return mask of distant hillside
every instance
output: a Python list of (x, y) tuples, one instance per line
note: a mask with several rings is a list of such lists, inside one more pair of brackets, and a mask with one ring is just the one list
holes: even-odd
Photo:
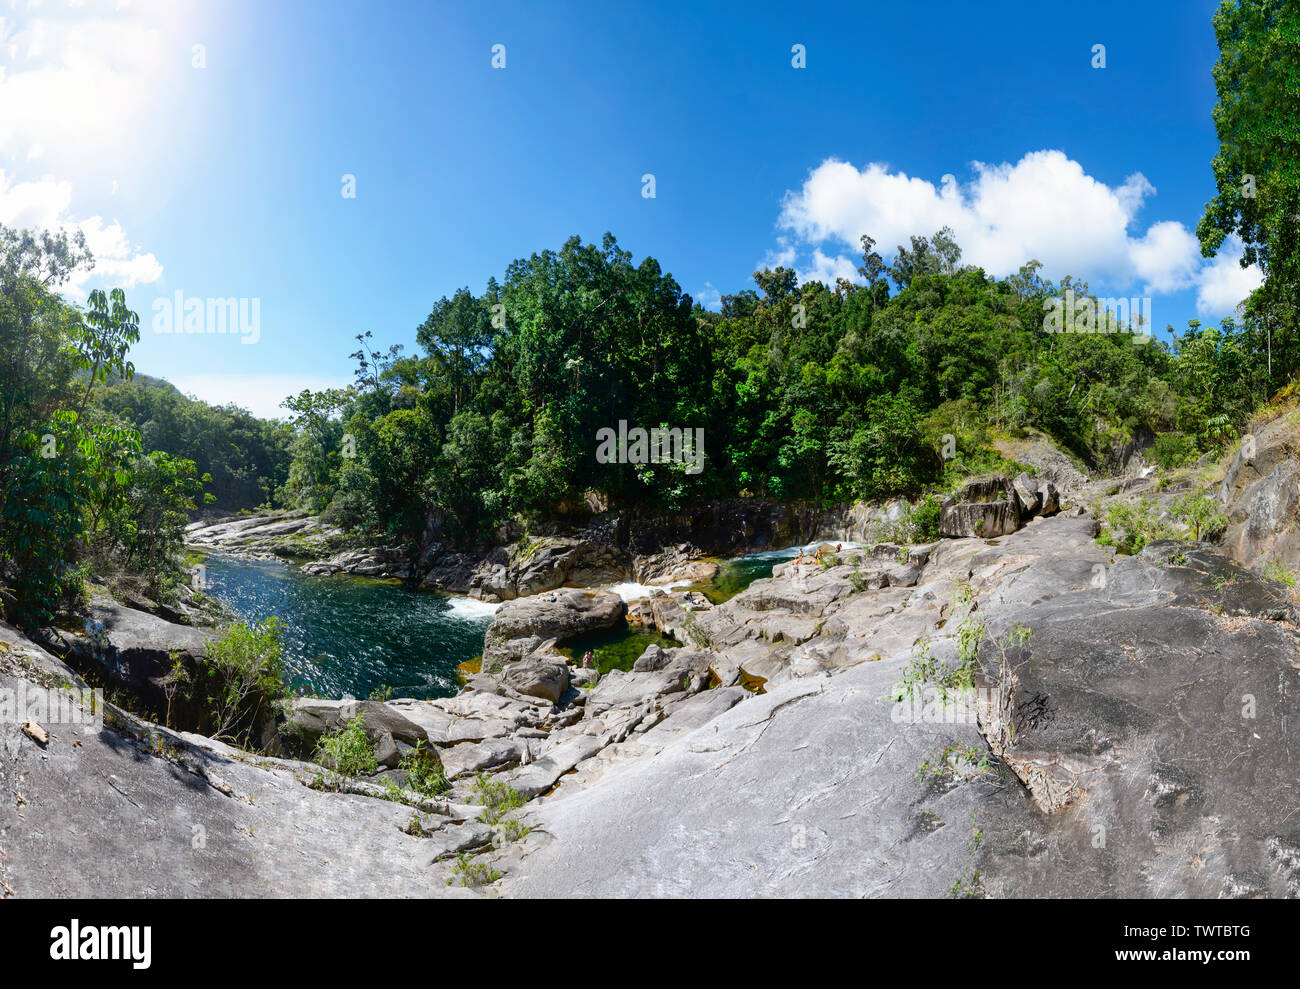
[(216, 406), (185, 396), (167, 380), (137, 372), (129, 381), (116, 376), (96, 388), (91, 404), (96, 411), (140, 430), (145, 451), (159, 450), (194, 461), (201, 472), (210, 474), (213, 480), (207, 489), (217, 498), (213, 507), (230, 511), (255, 508), (271, 501), (288, 476), (290, 431), (284, 425), (259, 418), (235, 406)]

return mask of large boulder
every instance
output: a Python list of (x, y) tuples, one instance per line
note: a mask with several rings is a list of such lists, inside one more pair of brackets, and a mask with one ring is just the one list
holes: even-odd
[[(456, 874), (439, 861), (466, 843), (451, 814), (423, 814), (423, 838), (411, 833), (412, 808), (393, 801), (311, 788), (316, 767), (272, 758), (254, 758), (218, 742), (141, 721), (99, 704), (81, 709), (88, 719), (73, 725), (44, 720), (52, 735), (44, 746), (24, 733), (17, 718), (0, 718), (0, 786), (7, 806), (0, 816), (0, 894), (38, 899), (110, 896), (133, 898), (388, 897), (461, 897), (474, 893), (448, 883)], [(9, 696), (41, 690), (51, 682), (82, 685), (75, 670), (12, 628), (0, 622), (0, 694)]]
[(486, 633), (481, 671), (486, 674), (499, 674), (506, 664), (523, 659), (538, 649), (548, 639), (564, 640), (590, 631), (617, 626), (625, 620), (626, 606), (618, 594), (605, 591), (590, 592), (571, 588), (563, 588), (530, 597), (509, 601), (498, 610)]
[(1015, 484), (1005, 477), (982, 477), (968, 482), (955, 494), (944, 499), (939, 518), (939, 534), (954, 538), (972, 538), (988, 539), (1015, 532), (1029, 515), (1021, 510), (1021, 497)]
[(425, 585), (469, 595), (490, 602), (505, 601), (536, 595), (568, 585), (596, 586), (628, 580), (632, 573), (632, 557), (626, 550), (607, 541), (608, 535), (598, 530), (593, 532), (582, 531), (579, 535), (549, 535), (494, 548), (481, 558), (439, 545), (431, 546), (421, 557)]
[[(1295, 635), (1289, 624), (1276, 621), (1288, 609), (1284, 594), (1204, 547), (1153, 545), (1138, 558), (1123, 558), (1105, 570), (1106, 579), (1072, 587), (1040, 563), (1013, 579), (1020, 587), (986, 614), (993, 635), (980, 652), (982, 682), (994, 703), (980, 707), (980, 725), (995, 755), (1016, 774), (1041, 814), (1027, 830), (1005, 819), (988, 826), (982, 874), (1003, 893), (1021, 896), (1103, 895), (1182, 898), (1248, 895), (1295, 896), (1300, 890), (1300, 861), (1291, 794), (1300, 758), (1292, 749), (1290, 726), (1300, 714), (1300, 692), (1294, 689)], [(1004, 649), (996, 643), (1017, 622), (1033, 630), (1027, 642)], [(1051, 857), (1025, 855), (1025, 849), (1051, 846)]]
[(1019, 529), (1021, 517), (1016, 503), (1011, 500), (996, 502), (972, 503), (958, 503), (944, 507), (941, 512), (940, 531), (941, 536), (955, 538), (979, 538), (988, 539), (1012, 533)]
[(568, 667), (561, 657), (554, 659), (535, 655), (505, 667), (502, 677), (503, 684), (524, 695), (538, 697), (556, 703), (568, 689), (570, 680)]
[(228, 516), (197, 521), (186, 527), (185, 540), (187, 545), (254, 559), (312, 559), (328, 556), (345, 537), (341, 531), (302, 511), (243, 516)]
[(940, 521), (940, 535), (953, 538), (993, 538), (1017, 531), (1022, 522), (1021, 500), (1016, 485), (1004, 476), (970, 480), (962, 489), (942, 502)]
[(1056, 485), (1049, 480), (1041, 480), (1037, 489), (1038, 500), (1038, 512), (1044, 516), (1050, 516), (1060, 511), (1060, 494)]
[(1030, 476), (1023, 471), (1012, 480), (1012, 484), (1019, 506), (1021, 518), (1029, 518), (1038, 513), (1041, 503), (1041, 495), (1038, 487)]
[(665, 695), (679, 692), (684, 689), (685, 673), (673, 666), (652, 672), (625, 672), (617, 670), (610, 671), (587, 693), (586, 706), (589, 714), (597, 714), (616, 707), (632, 707), (641, 706)]
[(347, 550), (323, 560), (307, 562), (300, 567), (304, 572), (316, 574), (350, 574), (374, 577), (409, 577), (413, 571), (406, 553), (399, 547), (375, 547), (365, 549)]
[(1218, 491), (1218, 498), (1228, 516), (1229, 524), (1223, 538), (1224, 550), (1243, 566), (1262, 566), (1275, 561), (1290, 569), (1300, 568), (1300, 531), (1294, 522), (1300, 501), (1300, 428), (1287, 416), (1264, 425), (1245, 438), (1228, 464)]
[(360, 715), (369, 736), (376, 743), (385, 735), (410, 745), (429, 740), (427, 732), (419, 725), (408, 718), (396, 707), (381, 701), (334, 700), (313, 698), (295, 698), (286, 708), (286, 723), (281, 732), (298, 736), (301, 740), (313, 743), (326, 733), (336, 731)]
[(664, 669), (672, 660), (671, 651), (656, 644), (651, 644), (644, 650), (642, 654), (633, 664), (632, 672), (654, 672)]
[(125, 689), (145, 711), (161, 717), (168, 707), (168, 684), (175, 668), (193, 669), (206, 653), (209, 635), (193, 626), (172, 623), (157, 615), (128, 607), (108, 597), (96, 597), (88, 604), (84, 630), (50, 632), (49, 644), (84, 669), (93, 669), (111, 685)]
[(515, 562), (516, 569), (512, 577), (516, 596), (528, 596), (558, 588), (567, 582), (569, 573), (575, 554), (575, 546), (566, 541), (541, 547), (526, 558)]
[[(580, 887), (587, 895), (1135, 897), (1165, 898), (1300, 894), (1300, 846), (1290, 793), (1298, 767), (1288, 729), (1300, 716), (1300, 691), (1293, 686), (1296, 646), (1284, 589), (1254, 577), (1202, 544), (1153, 544), (1140, 557), (1119, 557), (1095, 543), (1095, 520), (1058, 514), (1010, 535), (993, 547), (974, 541), (942, 544), (917, 587), (870, 589), (828, 603), (824, 631), (799, 650), (860, 635), (878, 650), (835, 673), (768, 683), (766, 691), (691, 724), (659, 746), (636, 742), (640, 760), (586, 759), (578, 770), (594, 782), (575, 788), (565, 782), (533, 812), (540, 838), (507, 866), (506, 895), (559, 895)], [(980, 619), (989, 625), (976, 668), (980, 693), (943, 705), (930, 693), (913, 705), (893, 701), (921, 641), (940, 666), (959, 662), (961, 631)], [(666, 671), (608, 675), (586, 700), (603, 717), (672, 701), (677, 682)], [(942, 605), (959, 579), (976, 589), (975, 612)], [(872, 622), (913, 616), (904, 636), (871, 634)], [(714, 610), (719, 619), (750, 621), (735, 599)], [(724, 658), (740, 657), (755, 640), (720, 647)], [(1005, 637), (1018, 623), (1032, 630), (1026, 640)]]

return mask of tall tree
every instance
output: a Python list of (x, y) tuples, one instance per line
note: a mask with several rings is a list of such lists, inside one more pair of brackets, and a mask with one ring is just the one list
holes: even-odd
[(1213, 114), (1221, 147), (1212, 164), (1218, 193), (1208, 204), (1197, 230), (1204, 256), (1214, 256), (1228, 236), (1236, 234), (1244, 244), (1243, 267), (1258, 263), (1267, 281), (1248, 306), (1248, 320), (1263, 323), (1269, 364), (1277, 363), (1278, 378), (1288, 377), (1298, 368), (1296, 310), (1300, 300), (1300, 4), (1292, 0), (1224, 0), (1212, 19), (1221, 54), (1212, 72), (1219, 98)]

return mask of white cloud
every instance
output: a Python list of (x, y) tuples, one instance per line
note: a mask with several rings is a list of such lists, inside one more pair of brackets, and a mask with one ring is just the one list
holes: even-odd
[(711, 310), (716, 311), (720, 308), (721, 298), (721, 294), (711, 282), (705, 282), (705, 288), (695, 294), (695, 298), (701, 307)]
[(136, 139), (164, 91), (161, 72), (181, 49), (174, 32), (182, 5), (158, 0), (131, 5), (120, 0), (85, 0), (60, 4), (29, 3), (10, 2), (10, 15), (0, 18), (0, 223), (16, 228), (82, 230), (97, 262), (94, 271), (80, 274), (62, 289), (67, 296), (80, 302), (89, 283), (128, 288), (158, 280), (163, 270), (157, 258), (130, 241), (122, 224), (75, 205), (74, 192), (106, 188), (99, 170), (127, 165)]
[(19, 160), (35, 160), (49, 156), (65, 162), (87, 154), (87, 149), (120, 150), (159, 96), (158, 78), (168, 58), (167, 32), (182, 5), (153, 0), (137, 7), (101, 0), (75, 5), (30, 5), (28, 10), (0, 23), (0, 146)]
[(1243, 251), (1239, 238), (1232, 237), (1201, 273), (1197, 295), (1197, 310), (1201, 316), (1213, 318), (1234, 314), (1239, 304), (1256, 288), (1262, 283), (1262, 274), (1256, 265), (1242, 269), (1240, 262)]
[(855, 264), (849, 258), (842, 256), (828, 256), (819, 247), (812, 251), (811, 265), (807, 271), (799, 272), (801, 281), (816, 280), (833, 287), (840, 277), (851, 281), (859, 279)]
[(1135, 274), (1146, 283), (1145, 293), (1170, 293), (1186, 288), (1194, 283), (1201, 265), (1200, 244), (1196, 237), (1177, 221), (1162, 221), (1152, 225), (1144, 237), (1130, 242), (1130, 252)]
[(125, 230), (118, 221), (107, 222), (98, 215), (78, 221), (69, 215), (72, 198), (72, 184), (48, 177), (28, 182), (13, 182), (0, 168), (0, 224), (22, 229), (81, 230), (96, 261), (94, 271), (80, 273), (61, 290), (76, 302), (85, 294), (85, 286), (91, 282), (126, 288), (157, 281), (162, 275), (162, 266), (153, 254), (144, 252), (128, 238)]
[(285, 418), (290, 414), (278, 406), (284, 398), (297, 394), (304, 389), (319, 390), (346, 386), (349, 382), (297, 375), (231, 373), (233, 374), (206, 373), (168, 379), (181, 391), (214, 405), (235, 404), (262, 418)]
[[(1114, 188), (1087, 174), (1081, 165), (1058, 150), (1031, 151), (1014, 164), (971, 163), (973, 178), (964, 185), (952, 174), (942, 176), (938, 185), (873, 162), (861, 168), (831, 158), (812, 170), (801, 188), (787, 192), (777, 226), (784, 232), (765, 261), (797, 266), (802, 278), (833, 282), (836, 277), (854, 277), (861, 234), (872, 235), (880, 253), (888, 258), (913, 235), (929, 236), (944, 226), (951, 227), (963, 252), (962, 263), (978, 265), (994, 276), (1008, 275), (1033, 258), (1043, 262), (1046, 276), (1057, 279), (1068, 273), (1122, 291), (1140, 285), (1144, 294), (1164, 294), (1200, 285), (1203, 298), (1227, 297), (1249, 284), (1249, 277), (1224, 274), (1218, 264), (1204, 265), (1196, 238), (1182, 223), (1167, 220), (1154, 223), (1143, 233), (1129, 233), (1141, 208), (1157, 190), (1139, 171)], [(853, 249), (847, 254), (838, 253), (843, 244)]]
[(12, 182), (4, 170), (0, 168), (0, 223), (19, 228), (53, 228), (59, 224), (69, 208), (72, 200), (72, 188), (69, 182), (56, 180), (48, 177), (28, 182)]
[(153, 253), (141, 253), (139, 246), (129, 242), (124, 229), (116, 221), (106, 225), (101, 217), (94, 216), (78, 224), (86, 236), (87, 244), (96, 260), (93, 276), (96, 281), (115, 287), (128, 288), (157, 281), (162, 275), (162, 266)]

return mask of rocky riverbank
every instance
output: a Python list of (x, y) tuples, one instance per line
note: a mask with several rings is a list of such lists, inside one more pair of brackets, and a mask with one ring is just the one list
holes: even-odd
[(201, 520), (188, 526), (186, 540), (191, 548), (255, 559), (274, 559), (293, 563), (311, 574), (343, 574), (413, 580), (428, 588), (496, 603), (572, 586), (609, 586), (631, 581), (651, 585), (707, 581), (717, 573), (716, 559), (815, 541), (880, 541), (907, 532), (909, 507), (905, 501), (822, 505), (751, 500), (710, 502), (676, 513), (605, 512), (586, 517), (540, 521), (526, 532), (513, 525), (502, 529), (496, 542), (468, 548), (431, 539), (423, 548), (349, 546), (343, 533), (304, 513), (276, 513)]
[[(0, 823), (0, 882), (21, 896), (102, 890), (122, 895), (447, 894), (466, 882), (489, 895), (1180, 896), (1292, 896), (1300, 893), (1295, 762), (1287, 729), (1300, 715), (1300, 631), (1289, 581), (1264, 577), (1253, 554), (1288, 563), (1295, 526), (1281, 509), (1257, 525), (1256, 501), (1283, 501), (1294, 433), (1280, 426), (1228, 460), (1218, 492), (1230, 524), (1223, 544), (1155, 539), (1130, 557), (1096, 540), (1110, 506), (1145, 503), (1157, 520), (1207, 478), (1195, 471), (1093, 481), (1067, 489), (1026, 478), (986, 479), (959, 492), (942, 507), (946, 537), (925, 545), (884, 542), (774, 566), (773, 574), (717, 606), (696, 591), (660, 590), (627, 605), (617, 595), (555, 586), (507, 601), (485, 636), (484, 666), (455, 698), (294, 702), (276, 730), (306, 746), (361, 716), (379, 765), (375, 773), (325, 793), (318, 765), (249, 754), (115, 711), (101, 729), (56, 730), (43, 745), (8, 723), (0, 727), (4, 792), (18, 794), (17, 822)], [(679, 642), (678, 648), (649, 647), (631, 670), (596, 675), (559, 651), (566, 639), (632, 618)], [(0, 637), (0, 687), (79, 683), (65, 661), (6, 627)], [(403, 760), (425, 746), (435, 753), (451, 788), (432, 801), (404, 789)], [(76, 866), (99, 850), (120, 857), (114, 869)], [(509, 795), (510, 815), (486, 813), (487, 794)], [(116, 835), (133, 835), (123, 867)], [(197, 826), (208, 836), (206, 849), (188, 845)]]

